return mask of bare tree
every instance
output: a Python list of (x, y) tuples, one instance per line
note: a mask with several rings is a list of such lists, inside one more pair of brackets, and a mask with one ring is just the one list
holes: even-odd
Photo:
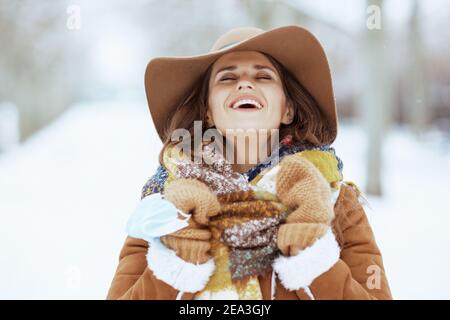
[(418, 1), (414, 0), (409, 24), (408, 43), (408, 47), (409, 51), (407, 69), (405, 72), (407, 89), (406, 92), (406, 97), (408, 113), (407, 115), (414, 130), (418, 134), (423, 133), (431, 120), (430, 109), (427, 104), (427, 94), (425, 76), (425, 55), (420, 26), (420, 9)]
[(71, 67), (82, 57), (81, 48), (77, 48), (75, 43), (71, 41), (65, 25), (66, 13), (66, 7), (64, 3), (55, 3), (51, 1), (42, 1), (37, 5), (31, 1), (2, 1), (0, 5), (0, 39), (2, 48), (0, 58), (1, 80), (0, 91), (0, 101), (10, 101), (18, 107), (20, 115), (20, 125), (21, 139), (25, 138), (64, 111), (72, 102), (80, 86), (74, 85), (81, 68), (75, 69)]
[(361, 110), (368, 135), (367, 148), (366, 152), (367, 158), (367, 170), (366, 193), (374, 195), (382, 195), (382, 182), (381, 177), (383, 141), (386, 134), (388, 124), (393, 103), (392, 90), (389, 62), (390, 60), (388, 54), (384, 23), (382, 17), (382, 11), (383, 0), (367, 0), (367, 7), (375, 9), (374, 15), (377, 14), (378, 7), (380, 15), (379, 27), (372, 28), (368, 25), (365, 26), (365, 30), (362, 34), (363, 38), (361, 42), (365, 68), (363, 76), (364, 83), (361, 95)]

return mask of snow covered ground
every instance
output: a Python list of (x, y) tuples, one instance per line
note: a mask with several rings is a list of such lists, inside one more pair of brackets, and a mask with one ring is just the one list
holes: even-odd
[[(111, 103), (92, 103), (74, 107), (53, 123), (16, 148), (0, 156), (0, 299), (104, 299), (117, 265), (119, 252), (125, 238), (124, 227), (128, 217), (139, 201), (141, 188), (157, 167), (158, 152), (161, 146), (153, 129), (146, 105), (141, 103), (117, 101)], [(381, 198), (368, 197), (371, 208), (366, 208), (382, 253), (388, 278), (395, 298), (402, 299), (450, 299), (450, 211), (448, 207), (450, 191), (450, 142), (432, 134), (423, 137), (420, 142), (406, 129), (394, 129), (386, 136), (383, 175), (385, 196)], [(361, 127), (349, 124), (341, 124), (335, 149), (344, 162), (344, 173), (346, 180), (353, 180), (363, 188), (365, 180), (364, 162), (366, 142)]]
[[(435, 133), (426, 134), (418, 143), (413, 134), (405, 129), (398, 128), (393, 130), (386, 136), (382, 177), (384, 192), (384, 197), (367, 197), (370, 208), (366, 207), (366, 212), (374, 230), (375, 236), (382, 253), (387, 275), (395, 299), (450, 299), (450, 211), (449, 207), (450, 185), (450, 137), (444, 137)], [(347, 179), (356, 181), (360, 186), (364, 186), (366, 176), (364, 164), (365, 152), (365, 139), (360, 127), (342, 125), (335, 145), (337, 153), (341, 155), (344, 162), (344, 175)]]

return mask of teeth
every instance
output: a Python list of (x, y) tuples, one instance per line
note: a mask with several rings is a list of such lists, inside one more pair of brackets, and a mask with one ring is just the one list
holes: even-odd
[(246, 104), (250, 104), (254, 105), (257, 109), (262, 109), (262, 105), (257, 101), (252, 99), (242, 99), (244, 100), (239, 100), (235, 103), (233, 104), (232, 108), (234, 109), (238, 108), (242, 105)]

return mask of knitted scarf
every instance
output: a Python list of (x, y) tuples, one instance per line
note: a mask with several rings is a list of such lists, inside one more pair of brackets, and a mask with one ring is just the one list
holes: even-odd
[(277, 246), (277, 233), (278, 227), (289, 213), (288, 209), (275, 196), (275, 179), (279, 161), (287, 155), (296, 154), (305, 157), (315, 165), (330, 184), (331, 189), (337, 191), (342, 178), (343, 163), (336, 155), (334, 149), (328, 145), (318, 147), (292, 144), (289, 140), (283, 140), (278, 148), (269, 158), (242, 174), (233, 171), (231, 166), (217, 150), (207, 145), (203, 148), (203, 155), (207, 162), (195, 163), (185, 155), (172, 152), (168, 147), (163, 156), (163, 165), (159, 166), (156, 173), (150, 178), (143, 188), (142, 197), (158, 192), (163, 193), (165, 184), (179, 178), (193, 178), (205, 183), (217, 196), (221, 206), (221, 212), (211, 219), (209, 226), (212, 234), (211, 251), (216, 266), (214, 272), (205, 288), (199, 293), (198, 298), (263, 299), (257, 277), (269, 271), (274, 259), (279, 252)]

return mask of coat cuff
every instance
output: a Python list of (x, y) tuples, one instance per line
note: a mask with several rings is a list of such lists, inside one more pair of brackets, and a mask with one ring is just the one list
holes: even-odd
[(273, 268), (276, 272), (281, 282), (285, 288), (292, 291), (302, 288), (307, 288), (313, 281), (317, 277), (328, 270), (338, 262), (340, 255), (340, 249), (330, 226), (324, 236), (315, 241), (313, 245), (301, 251), (295, 256), (289, 257), (281, 255), (274, 260)]
[(168, 284), (179, 291), (193, 293), (202, 290), (206, 285), (215, 268), (214, 260), (213, 258), (202, 264), (194, 264), (185, 261), (176, 255), (175, 251), (168, 248), (158, 239), (152, 239), (149, 243), (149, 249), (146, 257), (149, 269), (151, 269), (156, 278)]

